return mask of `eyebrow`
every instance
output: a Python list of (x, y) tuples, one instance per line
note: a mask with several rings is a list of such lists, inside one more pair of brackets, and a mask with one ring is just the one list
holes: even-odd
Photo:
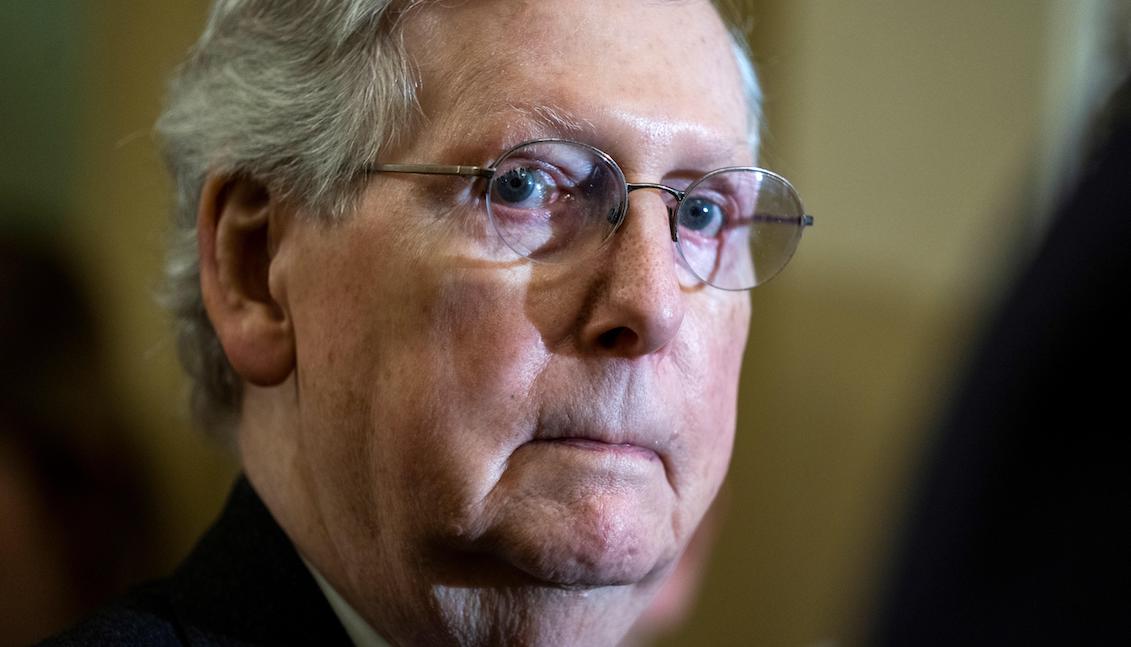
[[(597, 145), (600, 133), (593, 121), (580, 116), (576, 113), (550, 102), (519, 99), (489, 108), (481, 105), (478, 109), (480, 116), (477, 130), (467, 132), (469, 138), (448, 147), (448, 158), (470, 160), (480, 156), (481, 162), (472, 166), (464, 162), (461, 169), (487, 168), (494, 164), (499, 154), (522, 143), (539, 139), (569, 139)], [(389, 169), (405, 165), (380, 163), (372, 166)], [(445, 169), (454, 165), (443, 165)], [(498, 124), (506, 124), (501, 129)]]
[[(493, 116), (514, 116), (512, 127), (496, 142), (502, 151), (531, 139), (546, 138), (576, 139), (603, 148), (601, 139), (602, 133), (592, 121), (566, 109), (551, 103), (538, 103), (522, 100), (509, 102), (504, 107), (494, 111)], [(738, 138), (731, 140), (709, 138), (695, 142), (695, 157), (707, 166), (733, 160), (737, 151), (752, 152), (748, 141)]]
[(507, 103), (507, 107), (512, 111), (525, 118), (524, 121), (537, 128), (560, 134), (575, 135), (585, 133), (595, 133), (596, 129), (592, 121), (583, 118), (561, 107), (550, 104), (520, 101)]

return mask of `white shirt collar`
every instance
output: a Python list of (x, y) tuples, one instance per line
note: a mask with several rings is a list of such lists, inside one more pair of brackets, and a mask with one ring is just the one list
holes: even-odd
[(346, 601), (318, 571), (318, 570), (303, 557), (303, 562), (312, 575), (321, 591), (329, 603), (333, 611), (338, 618), (355, 647), (389, 647), (389, 645), (367, 621)]

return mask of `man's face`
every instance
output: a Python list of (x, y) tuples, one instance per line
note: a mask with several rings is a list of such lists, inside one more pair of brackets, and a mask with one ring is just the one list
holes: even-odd
[[(301, 549), (366, 616), (393, 623), (383, 597), (413, 598), (413, 588), (440, 607), (451, 591), (477, 587), (594, 591), (607, 586), (639, 606), (676, 558), (720, 486), (731, 454), (737, 382), (749, 316), (749, 296), (689, 283), (681, 270), (660, 193), (634, 191), (625, 223), (598, 255), (550, 265), (529, 262), (500, 246), (487, 217), (482, 179), (374, 174), (356, 214), (331, 226), (300, 219), (289, 225), (272, 271), (294, 325), (298, 451), (287, 459), (312, 508), (301, 513), (306, 529), (290, 529)], [(420, 72), (422, 118), (413, 140), (380, 161), (486, 165), (513, 144), (541, 137), (563, 137), (594, 145), (617, 159), (629, 181), (683, 184), (716, 167), (752, 163), (740, 80), (725, 30), (709, 2), (473, 2), (421, 9), (408, 18), (406, 41)]]

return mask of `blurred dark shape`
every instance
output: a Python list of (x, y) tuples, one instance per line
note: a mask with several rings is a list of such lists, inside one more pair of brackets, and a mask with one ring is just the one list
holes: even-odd
[(1131, 365), (1131, 87), (1125, 84), (1115, 93), (1095, 132), (1089, 163), (1059, 209), (1042, 249), (1020, 278), (991, 327), (937, 435), (924, 476), (912, 500), (911, 515), (869, 644), (884, 646), (983, 645), (1131, 645), (1131, 539), (1126, 518), (1131, 507), (1127, 372)]
[(56, 249), (39, 238), (0, 233), (0, 520), (0, 645), (25, 645), (62, 628), (146, 574), (154, 559), (153, 507), (140, 461), (102, 362), (96, 314)]

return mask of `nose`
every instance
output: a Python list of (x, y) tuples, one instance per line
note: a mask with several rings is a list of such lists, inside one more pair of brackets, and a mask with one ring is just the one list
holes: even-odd
[(653, 191), (639, 191), (632, 194), (625, 219), (607, 249), (596, 261), (601, 265), (590, 298), (591, 307), (581, 329), (581, 341), (592, 352), (625, 357), (635, 357), (654, 353), (668, 346), (682, 325), (685, 312), (684, 298), (676, 270), (676, 250), (670, 235), (668, 209), (660, 195)]

